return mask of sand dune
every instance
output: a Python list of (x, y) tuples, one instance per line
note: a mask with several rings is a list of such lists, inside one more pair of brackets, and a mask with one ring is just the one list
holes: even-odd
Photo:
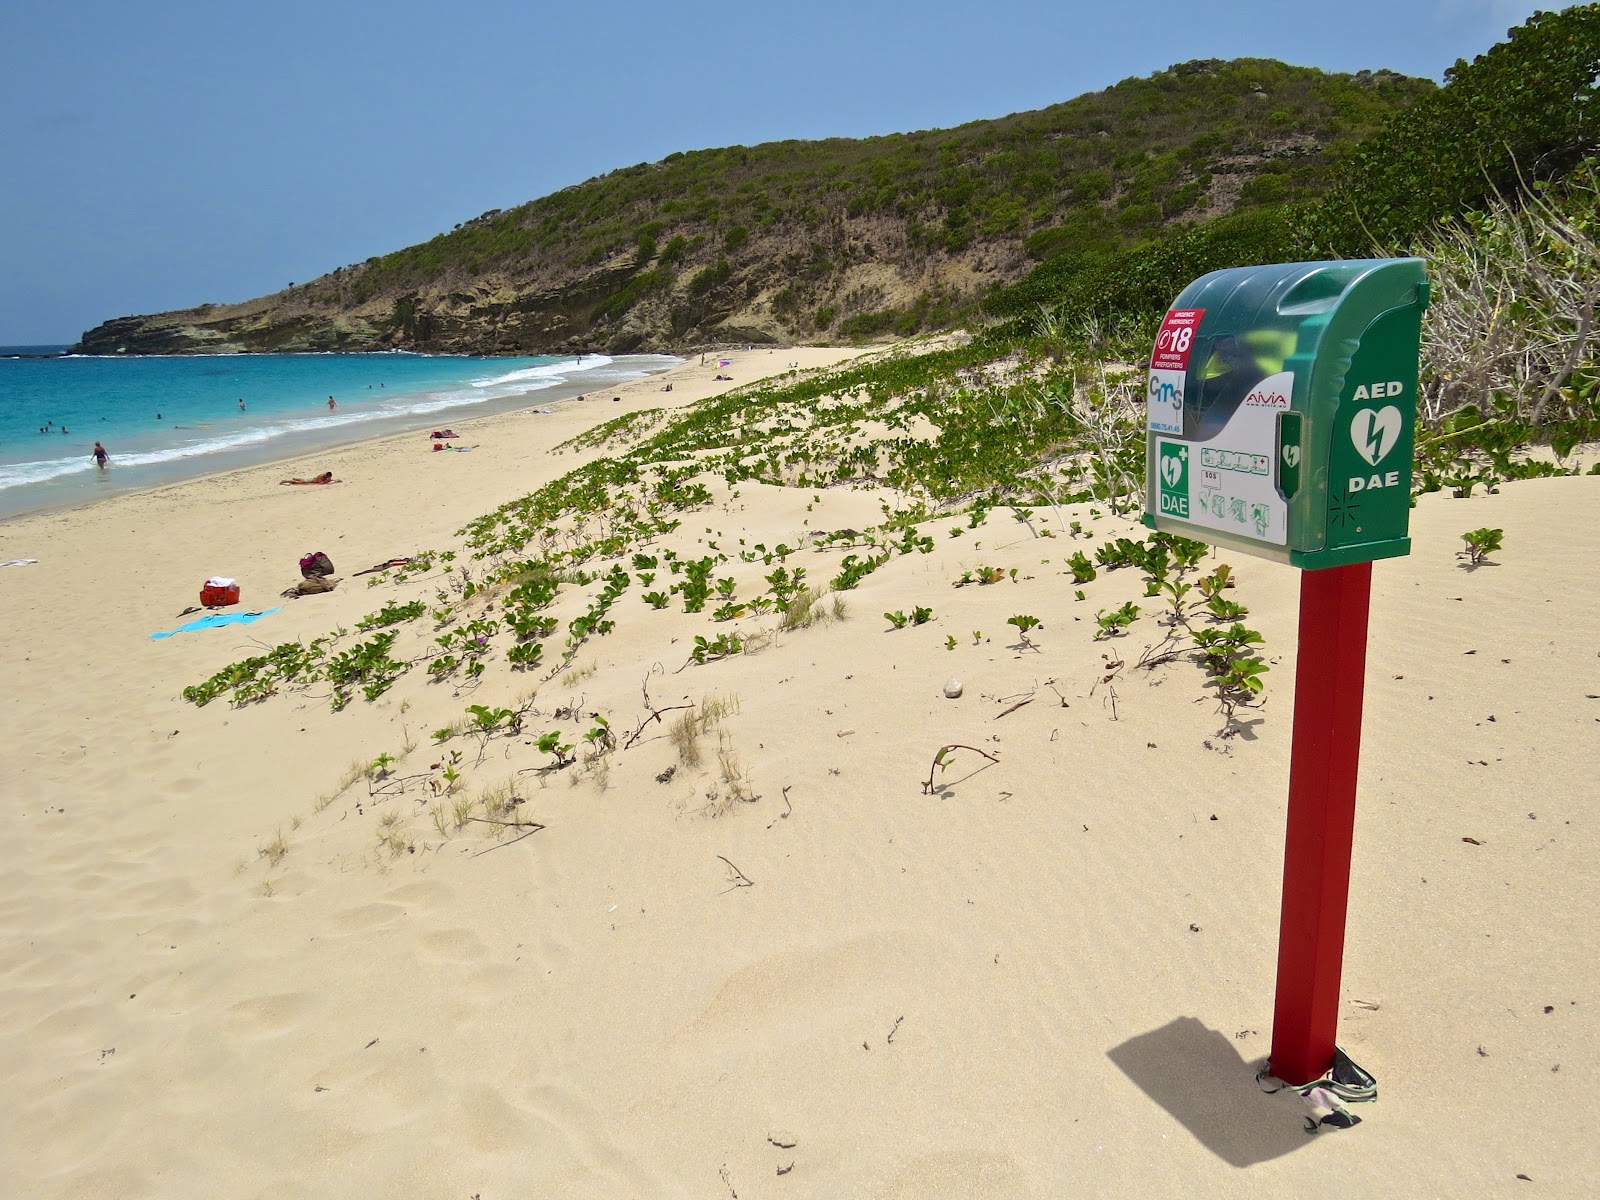
[[(15, 1196), (839, 1196), (1286, 1195), (1317, 1187), (1399, 1196), (1595, 1195), (1600, 1159), (1580, 1119), (1600, 1052), (1594, 779), (1600, 767), (1599, 477), (1508, 484), (1495, 496), (1419, 501), (1412, 557), (1375, 566), (1364, 757), (1341, 1020), (1341, 1041), (1381, 1084), (1357, 1131), (1308, 1137), (1294, 1109), (1255, 1088), (1270, 1033), (1295, 637), (1295, 572), (1230, 558), (1272, 668), (1266, 705), (1226, 740), (1200, 668), (1186, 660), (1143, 671), (1136, 659), (1163, 632), (1149, 607), (1124, 638), (1094, 641), (1094, 611), (1143, 598), (1135, 571), (1102, 572), (1079, 602), (1063, 563), (1073, 550), (1136, 531), (1129, 519), (1067, 509), (1094, 536), (1075, 540), (1050, 512), (933, 521), (934, 551), (898, 557), (843, 596), (848, 615), (786, 632), (760, 614), (726, 624), (644, 604), (637, 581), (616, 602), (617, 627), (549, 682), (494, 664), (471, 694), (413, 671), (377, 702), (330, 713), (325, 687), (240, 708), (184, 704), (178, 692), (259, 647), (323, 634), (393, 601), (432, 597), (441, 573), (368, 587), (351, 570), (453, 541), (459, 525), (579, 463), (547, 447), (618, 412), (708, 395), (712, 368), (682, 367), (668, 395), (654, 378), (551, 414), (509, 414), (463, 429), (471, 455), (439, 454), (406, 437), (0, 525), (0, 555), (40, 561), (0, 572), (9, 834), (0, 850), (0, 1031), (5, 1090), (0, 1172)], [(665, 541), (685, 555), (876, 522), (881, 496), (870, 490), (802, 491), (723, 485)], [(663, 719), (602, 761), (547, 771), (535, 736), (556, 728), (579, 747), (596, 711), (625, 739), (648, 717), (643, 689), (657, 708), (714, 701), (721, 712), (686, 753)], [(215, 572), (240, 578), (247, 608), (284, 606), (258, 623), (152, 640)], [(461, 750), (464, 796), (509, 780), (522, 832), (454, 820), (424, 781)], [(524, 737), (431, 739), (469, 704), (514, 706), (539, 683)], [(308, 550), (326, 549), (346, 580), (329, 596), (277, 599)], [(1466, 572), (1454, 556), (1463, 530), (1504, 527), (1497, 564)], [(841, 357), (821, 350), (735, 355), (735, 379)], [(742, 628), (756, 651), (694, 665), (693, 637)], [(805, 548), (786, 563), (825, 581), (844, 552)], [(330, 469), (346, 483), (327, 489), (278, 488), (278, 478)], [(773, 566), (734, 560), (725, 569), (750, 596)], [(381, 753), (396, 756), (389, 781), (347, 778)], [(951, 586), (981, 564), (1017, 570), (995, 584)], [(894, 630), (881, 613), (931, 607), (929, 623)], [(988, 752), (958, 751), (924, 792), (936, 749), (957, 742)], [(1024, 646), (1006, 619), (1022, 612), (1043, 621)]]

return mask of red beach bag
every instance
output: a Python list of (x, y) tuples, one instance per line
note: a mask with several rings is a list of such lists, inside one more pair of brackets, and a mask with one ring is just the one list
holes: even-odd
[(208, 608), (228, 606), (240, 603), (240, 587), (234, 579), (219, 577), (213, 577), (203, 585), (200, 595), (202, 605)]

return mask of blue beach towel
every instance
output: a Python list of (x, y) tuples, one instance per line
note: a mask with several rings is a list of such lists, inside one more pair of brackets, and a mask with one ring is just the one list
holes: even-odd
[(259, 612), (216, 613), (204, 616), (170, 631), (156, 632), (149, 635), (150, 639), (164, 639), (179, 633), (212, 628), (234, 624), (248, 624), (280, 610), (282, 606)]

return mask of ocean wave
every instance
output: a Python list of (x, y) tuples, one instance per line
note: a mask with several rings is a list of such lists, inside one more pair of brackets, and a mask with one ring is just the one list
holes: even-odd
[[(119, 452), (112, 455), (113, 466), (155, 466), (262, 444), (287, 435), (356, 424), (386, 415), (382, 413), (337, 415), (271, 424), (150, 451)], [(38, 460), (0, 466), (0, 490), (42, 482), (79, 472), (89, 472), (97, 469), (92, 459), (87, 455), (66, 459)]]
[(553, 383), (560, 383), (573, 373), (591, 371), (610, 364), (615, 360), (607, 356), (597, 354), (585, 356), (585, 361), (570, 359), (517, 370), (499, 375), (472, 381), (472, 386), (480, 388), (492, 387), (510, 383), (538, 382), (547, 380)]
[(46, 460), (0, 466), (0, 490), (44, 482), (67, 474), (86, 469), (87, 464), (81, 457), (72, 459)]
[[(367, 408), (342, 410), (311, 416), (278, 421), (154, 450), (113, 453), (112, 466), (156, 466), (260, 445), (282, 437), (310, 434), (377, 421), (390, 421), (478, 405), (565, 383), (566, 375), (540, 374), (558, 369), (570, 374), (576, 369), (576, 363), (555, 363), (511, 372), (486, 380), (474, 380), (467, 386)], [(37, 484), (72, 474), (92, 472), (97, 469), (90, 456), (0, 464), (0, 490)], [(594, 355), (592, 365), (587, 355), (582, 371), (596, 371), (595, 382), (637, 378), (684, 360), (664, 355), (627, 356), (628, 361), (620, 363), (606, 356)]]

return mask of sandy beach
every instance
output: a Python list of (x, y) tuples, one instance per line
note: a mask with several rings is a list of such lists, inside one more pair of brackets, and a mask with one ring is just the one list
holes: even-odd
[[(382, 698), (331, 712), (326, 684), (243, 706), (186, 704), (179, 693), (236, 660), (450, 588), (441, 566), (403, 581), (353, 571), (425, 550), (462, 549), (461, 525), (605, 452), (550, 447), (627, 411), (687, 405), (726, 386), (696, 361), (583, 401), (456, 424), (464, 454), (407, 435), (0, 524), (0, 578), (0, 736), (9, 751), (0, 882), (0, 1193), (20, 1197), (835, 1197), (1284, 1196), (1324, 1189), (1398, 1197), (1592, 1196), (1600, 1192), (1600, 1151), (1581, 1119), (1600, 1060), (1600, 842), (1594, 796), (1600, 769), (1600, 476), (1507, 483), (1497, 494), (1419, 499), (1411, 557), (1375, 564), (1362, 775), (1340, 1020), (1342, 1045), (1380, 1084), (1357, 1129), (1307, 1136), (1295, 1101), (1262, 1094), (1253, 1078), (1270, 1042), (1296, 630), (1296, 571), (1223, 554), (1271, 665), (1267, 702), (1229, 739), (1198, 667), (1136, 661), (1163, 632), (1133, 570), (1074, 584), (1067, 557), (1142, 528), (1090, 506), (943, 516), (922, 526), (932, 552), (896, 556), (803, 629), (755, 611), (726, 623), (645, 602), (636, 578), (567, 670), (512, 672), (497, 654), (475, 686), (410, 669)], [(850, 551), (809, 545), (810, 533), (875, 525), (887, 494), (871, 488), (800, 489), (706, 480), (713, 498), (658, 543), (689, 560), (719, 548), (743, 598), (782, 565), (825, 583)], [(235, 577), (258, 622), (161, 638), (211, 574)], [(729, 354), (734, 382), (835, 363), (857, 351), (786, 348)], [(432, 737), (470, 705), (527, 709), (521, 735)], [(342, 582), (328, 595), (279, 598), (310, 550), (330, 554)], [(1463, 569), (1460, 534), (1483, 525), (1506, 531), (1492, 565)], [(1123, 637), (1095, 641), (1094, 613), (1132, 600), (1148, 609)], [(746, 652), (694, 663), (695, 639), (738, 629)], [(559, 730), (576, 762), (558, 770), (536, 741)], [(553, 606), (563, 625), (582, 611), (589, 585)], [(279, 479), (333, 471), (335, 487), (285, 487)], [(434, 636), (425, 618), (400, 633), (418, 654)], [(931, 619), (896, 629), (882, 614), (922, 607)], [(687, 705), (704, 718), (697, 737), (673, 736)], [(597, 713), (619, 744), (594, 757)], [(940, 746), (963, 749), (924, 787)], [(987, 566), (999, 581), (952, 585)], [(797, 547), (771, 563), (749, 548)]]

